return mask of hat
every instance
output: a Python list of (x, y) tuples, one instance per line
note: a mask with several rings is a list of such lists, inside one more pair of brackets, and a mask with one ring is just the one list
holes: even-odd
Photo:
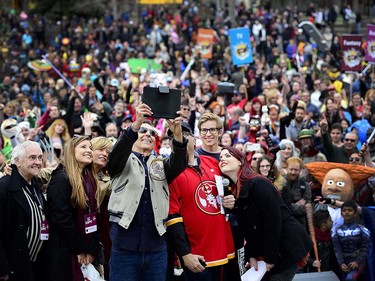
[[(192, 134), (192, 130), (190, 126), (187, 122), (183, 122), (181, 123), (182, 131), (183, 132), (187, 132), (191, 134)], [(167, 134), (169, 137), (173, 136), (173, 134), (171, 130), (169, 129), (168, 128)]]
[(123, 119), (122, 122), (124, 122), (128, 120), (133, 121), (133, 116), (130, 114), (126, 115)]
[(233, 94), (236, 95), (241, 95), (242, 97), (242, 93), (237, 90), (233, 91)]
[(87, 67), (84, 67), (81, 72), (87, 74), (91, 74), (91, 69)]
[(314, 130), (304, 129), (300, 131), (299, 134), (299, 139), (300, 139), (308, 137), (313, 137), (314, 131), (312, 131)]
[(26, 128), (24, 129), (30, 130), (30, 123), (27, 121), (23, 121), (19, 123), (18, 126), (20, 129)]
[(335, 90), (335, 89), (334, 85), (329, 85), (327, 88), (327, 90)]
[(119, 81), (117, 79), (113, 78), (112, 80), (111, 78), (110, 85), (110, 86), (115, 87), (117, 88), (119, 85)]
[(321, 64), (321, 68), (330, 66), (328, 64), (324, 62), (324, 63)]

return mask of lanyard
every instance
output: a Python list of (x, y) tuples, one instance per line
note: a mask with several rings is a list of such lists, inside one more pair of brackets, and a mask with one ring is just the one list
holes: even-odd
[(37, 192), (33, 185), (29, 185), (31, 186), (26, 186), (25, 189), (28, 194), (31, 198), (37, 205), (41, 211), (42, 212), (43, 220), (45, 219), (45, 214), (43, 206), (43, 200), (39, 197)]
[(84, 183), (84, 187), (88, 201), (87, 205), (89, 210), (89, 214), (91, 214), (90, 196), (90, 186), (86, 180), (85, 177), (82, 177), (83, 183)]

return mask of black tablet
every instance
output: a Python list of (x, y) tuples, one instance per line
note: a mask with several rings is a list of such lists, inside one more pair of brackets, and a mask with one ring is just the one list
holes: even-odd
[(151, 107), (153, 113), (152, 117), (159, 118), (173, 119), (178, 116), (176, 112), (180, 110), (181, 98), (181, 90), (175, 89), (170, 89), (166, 86), (152, 87), (146, 86), (143, 90), (142, 98), (142, 102), (146, 104)]

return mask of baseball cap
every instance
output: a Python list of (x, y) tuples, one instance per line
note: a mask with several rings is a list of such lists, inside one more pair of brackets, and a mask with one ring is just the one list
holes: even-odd
[(300, 131), (299, 134), (299, 139), (310, 137), (313, 137), (314, 131), (312, 130), (306, 129), (304, 129)]
[(130, 114), (127, 115), (123, 118), (122, 122), (124, 122), (128, 120), (132, 121), (133, 120), (133, 116)]

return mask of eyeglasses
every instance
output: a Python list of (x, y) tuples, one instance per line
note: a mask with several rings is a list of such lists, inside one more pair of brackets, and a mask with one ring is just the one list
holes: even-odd
[(353, 139), (349, 139), (345, 138), (344, 141), (349, 142), (353, 142), (353, 143), (357, 141)]
[(184, 108), (180, 108), (184, 111), (190, 111), (190, 108), (182, 107)]
[(361, 158), (357, 157), (350, 157), (349, 160), (351, 162), (357, 162), (361, 161)]
[(140, 127), (140, 128), (138, 132), (142, 134), (146, 134), (148, 131), (152, 137), (156, 137), (157, 133), (155, 130), (146, 128), (144, 127)]
[(202, 128), (201, 130), (200, 128), (200, 132), (202, 135), (206, 135), (209, 131), (211, 134), (216, 134), (218, 132), (219, 128)]

